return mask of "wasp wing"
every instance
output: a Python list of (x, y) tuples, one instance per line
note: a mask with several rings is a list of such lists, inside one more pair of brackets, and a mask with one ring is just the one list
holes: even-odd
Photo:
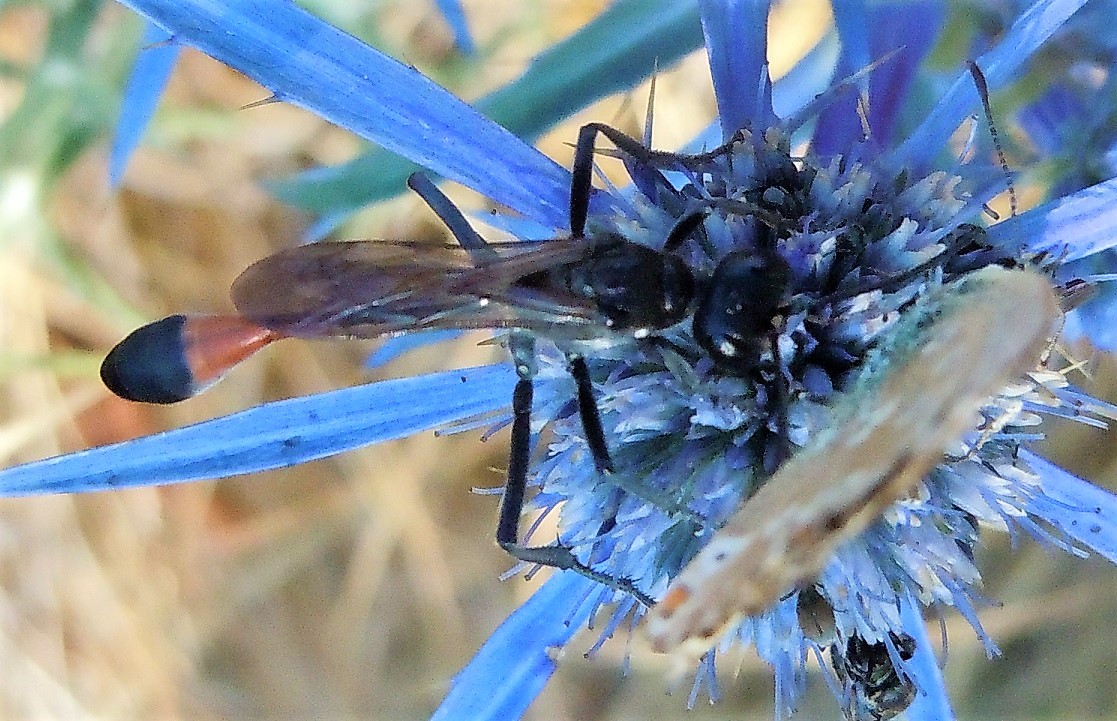
[(301, 337), (337, 336), (371, 338), (400, 332), (429, 329), (519, 328), (554, 335), (556, 327), (571, 337), (580, 337), (604, 326), (604, 319), (594, 306), (548, 278), (551, 272), (583, 259), (591, 248), (590, 241), (580, 238), (489, 244), (484, 254), (471, 254), (458, 246), (375, 240), (316, 243), (280, 251), (253, 264), (234, 281), (230, 295), (240, 315), (264, 327), (286, 335)]

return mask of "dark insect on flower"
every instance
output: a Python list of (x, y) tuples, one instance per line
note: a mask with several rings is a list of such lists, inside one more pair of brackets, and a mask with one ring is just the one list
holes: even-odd
[(454, 246), (380, 240), (312, 244), (285, 250), (254, 263), (234, 281), (231, 292), (238, 316), (171, 316), (137, 329), (109, 352), (100, 375), (113, 393), (133, 401), (175, 403), (205, 390), (236, 364), (277, 339), (333, 337), (376, 338), (421, 330), (448, 329), (508, 329), (508, 344), (519, 378), (513, 397), (513, 425), (508, 477), (497, 528), (497, 542), (519, 560), (573, 570), (628, 591), (649, 606), (653, 602), (630, 583), (595, 572), (560, 545), (530, 548), (517, 543), (529, 462), (532, 383), (536, 370), (534, 339), (545, 337), (563, 350), (577, 386), (577, 405), (596, 469), (603, 474), (613, 471), (584, 355), (644, 338), (684, 320), (694, 305), (694, 280), (684, 260), (671, 251), (700, 223), (700, 214), (682, 219), (659, 251), (627, 240), (617, 233), (585, 233), (595, 126), (580, 136), (573, 175), (570, 210), (572, 237), (533, 242), (490, 243), (482, 239), (444, 195), (426, 177), (414, 175), (409, 183), (445, 221), (460, 244)]
[[(787, 265), (774, 249), (774, 239), (757, 252), (732, 252), (717, 263), (711, 277), (696, 279), (679, 251), (686, 240), (701, 229), (703, 209), (682, 214), (657, 251), (614, 232), (585, 232), (596, 134), (607, 135), (630, 160), (648, 166), (696, 166), (732, 151), (744, 136), (708, 153), (689, 155), (655, 152), (610, 126), (590, 123), (578, 136), (570, 200), (571, 237), (532, 242), (490, 243), (482, 239), (444, 195), (423, 176), (413, 176), (409, 183), (448, 225), (458, 242), (458, 246), (382, 240), (311, 244), (282, 251), (254, 263), (234, 281), (231, 293), (238, 316), (170, 316), (135, 330), (109, 353), (102, 365), (101, 377), (112, 391), (125, 399), (156, 403), (175, 403), (202, 392), (248, 356), (279, 339), (332, 337), (375, 338), (420, 330), (451, 329), (509, 329), (508, 345), (520, 378), (513, 396), (513, 427), (508, 476), (497, 532), (498, 543), (521, 561), (571, 570), (630, 593), (647, 606), (654, 602), (630, 582), (593, 571), (562, 545), (529, 548), (518, 543), (518, 525), (527, 481), (536, 338), (546, 338), (562, 349), (577, 387), (577, 407), (597, 472), (611, 473), (613, 468), (585, 360), (587, 355), (647, 339), (691, 316), (695, 343), (726, 373), (749, 374), (759, 365), (777, 331), (775, 321), (788, 289)], [(735, 202), (752, 213), (775, 215), (742, 199)]]
[[(246, 356), (280, 338), (377, 337), (431, 329), (496, 329), (508, 331), (507, 344), (516, 368), (508, 474), (496, 534), (498, 544), (522, 562), (572, 570), (652, 607), (646, 629), (655, 649), (703, 656), (745, 617), (757, 616), (817, 578), (836, 552), (912, 491), (972, 425), (975, 412), (1008, 383), (1034, 367), (1060, 312), (1050, 280), (987, 241), (985, 230), (927, 206), (922, 196), (941, 194), (945, 206), (961, 205), (941, 176), (872, 183), (869, 169), (792, 157), (787, 136), (775, 128), (757, 135), (745, 127), (711, 152), (690, 155), (655, 151), (609, 126), (591, 123), (579, 133), (570, 191), (570, 237), (531, 242), (488, 243), (429, 181), (416, 175), (410, 183), (451, 229), (458, 245), (434, 246), (398, 240), (314, 244), (282, 251), (251, 265), (232, 285), (236, 317), (166, 318), (129, 335), (104, 361), (102, 376), (115, 393), (138, 400), (173, 402), (199, 392)], [(532, 409), (540, 338), (556, 345), (575, 384), (579, 431), (607, 495), (582, 534), (537, 547), (521, 543), (518, 528), (530, 475)], [(616, 402), (616, 379), (665, 373), (667, 390), (693, 376), (698, 400), (725, 384), (743, 416), (765, 419), (703, 431), (715, 439), (684, 436), (639, 459), (638, 442), (619, 443), (619, 465), (608, 447), (619, 423), (614, 409), (607, 435), (595, 382)], [(596, 136), (608, 137), (646, 197), (659, 199), (658, 224), (647, 221), (640, 235), (599, 219), (588, 228)], [(646, 501), (667, 521), (655, 565), (673, 579), (664, 595), (659, 579), (638, 575), (612, 555), (624, 504), (631, 499)], [(651, 467), (679, 458), (696, 468), (715, 467), (723, 443), (749, 458), (750, 477), (710, 504), (694, 484), (656, 486), (666, 478)], [(882, 663), (850, 646), (844, 653), (851, 698), (897, 710), (901, 699)], [(811, 203), (833, 202), (828, 226), (821, 224)], [(548, 478), (545, 466), (535, 477), (549, 489), (578, 477)], [(646, 400), (643, 412), (670, 415), (669, 405)], [(833, 590), (823, 584), (822, 605), (834, 604)], [(678, 188), (666, 178), (671, 171), (688, 179)], [(704, 536), (710, 541), (696, 556), (693, 540)], [(859, 390), (856, 378), (869, 378), (872, 388)]]
[[(659, 153), (607, 126), (587, 125), (579, 136), (573, 177), (447, 96), (434, 114), (383, 113), (383, 88), (414, 87), (417, 99), (435, 97), (436, 89), (409, 69), (380, 62), (350, 37), (315, 24), (292, 4), (274, 3), (265, 19), (257, 9), (185, 3), (211, 20), (203, 23), (165, 3), (125, 0), (147, 8), (178, 37), (237, 64), (284, 98), (317, 109), (556, 233), (569, 222), (570, 237), (513, 246), (485, 243), (438, 192), (417, 189), (452, 229), (460, 247), (421, 250), (409, 243), (353, 243), (283, 251), (246, 272), (234, 291), (240, 314), (230, 318), (169, 319), (137, 332), (105, 364), (106, 379), (134, 397), (171, 401), (198, 391), (246, 355), (284, 336), (396, 334), (429, 327), (504, 329), (518, 375), (512, 411), (513, 441), (497, 539), (522, 560), (576, 570), (556, 575), (502, 628), (452, 686), (438, 717), (512, 719), (529, 704), (577, 627), (596, 624), (604, 638), (642, 620), (655, 648), (702, 653), (692, 700), (714, 674), (718, 654), (743, 642), (776, 669), (776, 716), (782, 718), (803, 693), (809, 660), (830, 658), (840, 707), (852, 719), (886, 718), (906, 706), (939, 705), (938, 717), (949, 717), (923, 618), (958, 610), (993, 650), (977, 620), (981, 578), (973, 553), (984, 526), (1115, 559), (1114, 497), (1061, 471), (1032, 452), (1043, 416), (1071, 417), (1098, 427), (1117, 417), (1117, 408), (1091, 398), (1067, 378), (1077, 361), (1046, 350), (1052, 324), (1081, 322), (1075, 299), (1111, 275), (1114, 181), (1060, 197), (987, 228), (982, 220), (1004, 177), (973, 135), (962, 152), (944, 152), (964, 116), (1005, 84), (1081, 1), (1035, 3), (980, 62), (991, 71), (988, 88), (973, 63), (927, 115), (905, 96), (935, 38), (922, 4), (835, 4), (843, 73), (857, 71), (787, 116), (775, 110), (764, 42), (767, 4), (712, 0), (700, 4), (719, 108), (722, 144), (706, 154)], [(487, 385), (459, 404), (439, 375), (273, 404), (165, 434), (4, 471), (7, 493), (89, 490), (180, 481), (283, 466), (495, 410)], [(516, 536), (528, 484), (541, 488), (530, 506), (557, 515), (556, 545), (524, 549)], [(604, 134), (634, 181), (630, 190), (592, 190), (593, 141)], [(340, 395), (349, 401), (340, 435), (318, 421)], [(274, 32), (272, 13), (316, 32)], [(531, 455), (532, 423), (547, 428), (547, 447)], [(1082, 277), (1065, 262), (1089, 257), (1102, 263)], [(344, 79), (328, 102), (317, 94), (325, 78)], [(436, 402), (411, 404), (405, 394), (431, 387)], [(262, 437), (266, 454), (240, 451)], [(901, 60), (886, 73), (874, 69), (896, 54)], [(291, 52), (274, 53), (271, 44), (286, 38)], [(253, 30), (230, 33), (230, 16)], [(511, 373), (485, 368), (502, 385)]]
[(848, 721), (887, 721), (905, 710), (912, 703), (918, 690), (902, 665), (914, 656), (916, 643), (911, 636), (890, 632), (885, 641), (871, 642), (855, 632), (843, 643), (831, 645), (831, 664), (841, 684), (845, 705), (843, 711)]

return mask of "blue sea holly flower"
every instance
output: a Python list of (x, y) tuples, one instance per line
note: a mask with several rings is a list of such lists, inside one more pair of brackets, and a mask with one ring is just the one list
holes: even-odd
[[(624, 305), (607, 305), (632, 290), (651, 293), (667, 272), (594, 285), (595, 259), (565, 278), (576, 311), (591, 298), (609, 311), (598, 330), (604, 340), (592, 354), (581, 345), (608, 458), (587, 437), (586, 404), (576, 404), (569, 343), (557, 348), (544, 328), (531, 355), (510, 339), (518, 370), (498, 367), (387, 382), (264, 406), (180, 430), (17, 467), (0, 473), (0, 486), (7, 495), (91, 490), (224, 476), (292, 464), (505, 408), (514, 382), (534, 365), (533, 430), (549, 429), (529, 468), (535, 508), (558, 516), (558, 544), (575, 558), (507, 621), (456, 679), (435, 718), (516, 718), (554, 671), (558, 649), (591, 620), (603, 639), (636, 627), (685, 566), (783, 465), (824, 437), (851, 389), (887, 379), (896, 338), (996, 268), (1046, 274), (1068, 313), (1097, 278), (1055, 278), (1062, 263), (1103, 253), (1117, 242), (1117, 181), (1107, 180), (990, 225), (988, 207), (1007, 181), (985, 139), (978, 78), (1002, 88), (1082, 2), (1039, 2), (1027, 9), (992, 48), (958, 78), (913, 130), (902, 122), (905, 96), (942, 23), (939, 3), (837, 4), (834, 12), (843, 47), (833, 88), (789, 118), (776, 116), (766, 62), (767, 3), (701, 1), (701, 17), (718, 103), (724, 144), (693, 155), (657, 152), (604, 126), (586, 126), (582, 148), (604, 133), (633, 178), (632, 189), (596, 191), (582, 203), (569, 201), (585, 188), (569, 174), (422, 78), (284, 2), (126, 2), (183, 43), (194, 45), (260, 81), (281, 100), (301, 104), (499, 202), (532, 223), (554, 230), (583, 230), (587, 249), (659, 254), (663, 267), (681, 264), (692, 283), (678, 283), (686, 317), (663, 328), (662, 316), (621, 322)], [(1117, 410), (1075, 388), (1063, 370), (1076, 364), (1052, 348), (1034, 370), (985, 402), (971, 429), (902, 500), (870, 518), (865, 531), (844, 540), (813, 579), (777, 593), (767, 609), (742, 619), (710, 642), (697, 669), (695, 692), (707, 681), (712, 696), (717, 657), (731, 646), (750, 643), (775, 671), (777, 716), (792, 710), (805, 685), (807, 664), (817, 662), (846, 717), (857, 719), (951, 716), (923, 620), (958, 610), (994, 654), (977, 616), (981, 577), (973, 556), (981, 528), (1021, 532), (1079, 555), (1091, 550), (1117, 562), (1117, 499), (1034, 455), (1043, 416), (1063, 416), (1102, 426)], [(515, 288), (529, 297), (543, 280), (532, 275)], [(958, 127), (974, 128), (969, 142), (950, 144)], [(849, 440), (873, 453), (871, 437)], [(819, 467), (818, 484), (836, 483)]]

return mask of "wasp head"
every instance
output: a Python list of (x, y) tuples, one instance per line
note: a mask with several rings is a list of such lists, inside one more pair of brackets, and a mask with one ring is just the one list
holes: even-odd
[(790, 269), (786, 261), (775, 251), (760, 252), (740, 250), (732, 252), (722, 259), (716, 268), (694, 316), (693, 329), (696, 342), (723, 369), (737, 375), (745, 375), (757, 366), (766, 347), (770, 346), (779, 309), (785, 304), (790, 280)]

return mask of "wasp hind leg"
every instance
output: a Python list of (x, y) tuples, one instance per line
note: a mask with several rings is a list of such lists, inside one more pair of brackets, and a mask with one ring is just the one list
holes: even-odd
[[(592, 568), (580, 561), (569, 548), (558, 543), (545, 546), (529, 546), (521, 544), (519, 538), (519, 522), (523, 510), (530, 459), (531, 417), (535, 364), (533, 343), (529, 337), (514, 334), (510, 345), (519, 378), (514, 389), (512, 405), (513, 418), (507, 480), (501, 502), (496, 537), (498, 545), (519, 561), (575, 572), (607, 587), (627, 593), (649, 608), (655, 602), (626, 578), (617, 578)], [(579, 387), (578, 397), (579, 413), (583, 412), (587, 398), (594, 411), (582, 417), (583, 427), (592, 426), (596, 431), (586, 430), (587, 440), (596, 433), (600, 446), (596, 452), (593, 448), (595, 440), (588, 440), (599, 470), (613, 468), (605, 444), (600, 420), (589, 383), (589, 377), (584, 363), (575, 357), (571, 362), (571, 370)], [(602, 526), (604, 533), (616, 519), (607, 519)], [(579, 374), (584, 374), (584, 380), (578, 380)]]
[(775, 443), (770, 460), (770, 471), (773, 473), (789, 459), (792, 454), (792, 445), (790, 437), (790, 417), (791, 389), (779, 346), (780, 330), (773, 330), (770, 337), (773, 359), (773, 377), (769, 386), (771, 390), (769, 398), (775, 417)]
[(495, 252), (470, 224), (464, 215), (430, 178), (419, 171), (409, 176), (407, 186), (418, 195), (445, 225), (463, 249), (467, 251), (475, 264), (491, 261), (497, 257)]
[(597, 471), (607, 475), (615, 470), (606, 442), (599, 409), (593, 393), (592, 383), (585, 359), (578, 355), (568, 355), (569, 370), (576, 384), (578, 410), (586, 440)]
[[(581, 355), (567, 354), (568, 369), (576, 383), (577, 395), (577, 405), (585, 439), (597, 472), (604, 476), (609, 476), (615, 471), (606, 441), (599, 408), (593, 393), (592, 382), (586, 362)], [(620, 488), (615, 488), (610, 501), (606, 507), (608, 510), (597, 532), (598, 537), (605, 534), (616, 527), (616, 517), (623, 492)]]

